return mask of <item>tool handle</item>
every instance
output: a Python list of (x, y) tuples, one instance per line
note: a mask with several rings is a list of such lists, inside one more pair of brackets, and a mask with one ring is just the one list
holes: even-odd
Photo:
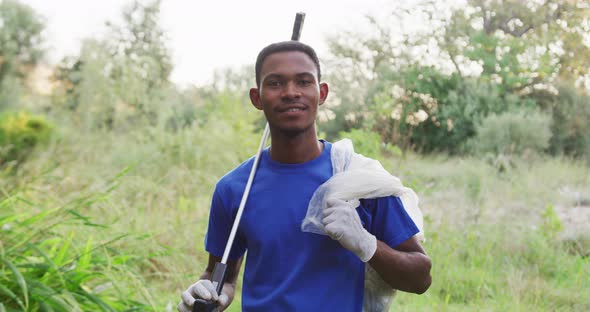
[(305, 17), (305, 13), (301, 12), (297, 13), (296, 14), (296, 18), (294, 24), (291, 40), (295, 41), (299, 41)]
[(214, 312), (217, 307), (217, 303), (215, 302), (202, 299), (197, 299), (194, 303), (192, 312)]
[[(215, 288), (218, 295), (220, 295), (222, 291), (226, 276), (227, 266), (225, 263), (218, 262), (216, 263), (211, 277), (211, 281)], [(192, 312), (213, 312), (218, 306), (216, 301), (202, 299), (200, 298), (194, 302)]]

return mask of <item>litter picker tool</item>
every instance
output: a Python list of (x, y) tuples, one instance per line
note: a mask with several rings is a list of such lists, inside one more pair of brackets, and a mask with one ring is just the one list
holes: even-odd
[[(225, 280), (227, 267), (227, 262), (231, 248), (233, 244), (239, 223), (247, 200), (249, 195), (252, 183), (254, 179), (261, 155), (267, 141), (270, 131), (268, 123), (267, 123), (256, 155), (245, 188), (238, 210), (237, 214), (232, 227), (224, 252), (221, 262), (216, 263), (211, 276), (211, 281), (215, 288), (218, 294), (221, 294)], [(201, 299), (197, 299), (194, 303), (192, 312), (213, 312), (217, 307), (217, 303), (213, 301)], [(300, 12), (296, 14), (291, 40), (295, 41), (299, 41), (305, 17), (305, 13)]]

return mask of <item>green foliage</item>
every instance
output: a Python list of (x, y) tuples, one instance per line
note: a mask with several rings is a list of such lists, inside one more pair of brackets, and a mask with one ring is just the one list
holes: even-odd
[[(384, 142), (397, 145), (404, 149), (413, 149), (425, 152), (443, 151), (453, 153), (465, 152), (465, 142), (475, 135), (477, 124), (490, 114), (497, 114), (520, 107), (534, 107), (534, 100), (511, 93), (504, 93), (500, 84), (477, 79), (462, 79), (458, 74), (444, 75), (432, 67), (413, 66), (403, 71), (394, 72), (383, 68), (379, 73), (379, 79), (373, 82), (367, 93), (366, 104), (358, 107), (340, 105), (329, 109), (337, 115), (345, 115), (351, 127), (370, 129), (380, 134)], [(340, 121), (336, 118), (322, 123), (322, 129), (333, 127)]]
[(176, 89), (168, 80), (172, 68), (169, 51), (167, 47), (164, 32), (158, 24), (160, 0), (144, 4), (136, 1), (123, 10), (123, 25), (108, 24), (111, 30), (103, 40), (91, 39), (84, 41), (78, 56), (64, 59), (58, 69), (54, 78), (60, 84), (63, 95), (57, 102), (59, 107), (76, 112), (81, 117), (80, 124), (96, 128), (117, 128), (126, 130), (141, 124), (155, 125), (162, 122), (160, 114), (162, 105), (169, 107), (169, 99), (178, 95)]
[(422, 110), (427, 113), (428, 118), (412, 127), (400, 125), (401, 130), (405, 128), (412, 130), (400, 133), (410, 142), (402, 146), (410, 146), (420, 151), (427, 152), (441, 151), (453, 153), (460, 153), (465, 151), (465, 143), (476, 134), (476, 125), (490, 114), (499, 114), (512, 109), (535, 107), (535, 102), (531, 99), (512, 93), (504, 93), (500, 85), (480, 79), (462, 79), (457, 75), (446, 76), (431, 68), (417, 68), (408, 72), (402, 73), (405, 85), (410, 90), (409, 95), (418, 94), (417, 101), (418, 105), (409, 111), (412, 112)]
[(504, 90), (511, 92), (544, 83), (552, 84), (556, 76), (568, 76), (575, 69), (577, 73), (583, 76), (589, 66), (586, 59), (586, 69), (581, 69), (579, 59), (561, 48), (572, 44), (571, 39), (578, 42), (576, 51), (585, 55), (590, 52), (590, 48), (578, 45), (587, 31), (583, 26), (589, 7), (584, 1), (576, 2), (561, 0), (542, 3), (515, 1), (493, 1), (486, 3), (474, 0), (467, 3), (467, 7), (455, 10), (447, 23), (444, 36), (439, 39), (439, 45), (447, 51), (458, 72), (464, 72), (470, 61), (481, 65), (482, 75), (491, 81), (498, 81)]
[(549, 103), (549, 109), (552, 113), (553, 120), (551, 129), (553, 134), (551, 141), (551, 152), (555, 154), (563, 154), (590, 159), (590, 121), (590, 96), (586, 95), (569, 84), (560, 84), (558, 87), (558, 96), (550, 96)]
[(111, 27), (112, 35), (109, 49), (112, 55), (123, 57), (127, 66), (115, 66), (111, 72), (115, 79), (120, 75), (123, 80), (125, 76), (141, 77), (148, 89), (161, 86), (167, 82), (172, 69), (170, 52), (166, 44), (166, 39), (163, 28), (158, 24), (160, 11), (161, 0), (155, 0), (148, 2), (141, 2), (136, 0), (123, 10), (123, 25), (119, 26), (110, 23), (106, 23)]
[(498, 115), (494, 114), (487, 116), (480, 124), (476, 126), (476, 135), (470, 143), (472, 151), (478, 153), (491, 153), (495, 155), (501, 154), (516, 155), (522, 155), (525, 153), (543, 153), (549, 146), (549, 141), (551, 137), (551, 116), (540, 112), (528, 110), (512, 110)]
[(38, 116), (34, 116), (24, 112), (18, 113), (4, 113), (0, 114), (0, 165), (10, 162), (19, 162), (28, 157), (32, 150), (37, 146), (47, 142), (51, 133), (52, 126), (42, 117)]
[[(34, 180), (33, 199), (51, 207), (74, 201), (89, 188), (99, 188), (123, 167), (133, 166), (132, 173), (119, 178), (120, 185), (102, 201), (93, 205), (79, 204), (77, 211), (92, 218), (93, 223), (114, 224), (109, 229), (97, 231), (88, 228), (95, 242), (112, 239), (110, 232), (146, 234), (141, 242), (124, 240), (118, 242), (116, 250), (122, 255), (134, 255), (142, 259), (140, 267), (131, 267), (145, 279), (145, 288), (153, 295), (157, 311), (164, 311), (168, 305), (177, 305), (180, 291), (196, 278), (206, 264), (206, 253), (201, 251), (203, 237), (207, 227), (207, 214), (214, 185), (225, 173), (254, 154), (262, 134), (256, 123), (264, 115), (232, 92), (208, 92), (192, 89), (186, 95), (187, 105), (193, 104), (197, 118), (174, 129), (163, 123), (153, 126), (146, 124), (124, 131), (90, 128), (81, 130), (74, 119), (77, 115), (69, 113), (53, 116), (60, 119), (61, 144), (51, 144), (47, 152), (35, 154), (34, 159), (28, 159), (14, 176), (0, 174), (0, 194), (26, 181)], [(125, 284), (126, 276), (113, 276), (113, 284), (123, 284), (117, 287), (122, 296), (130, 292), (136, 298), (141, 290)], [(41, 172), (56, 167), (49, 175), (38, 177)], [(167, 114), (166, 108), (161, 108), (162, 117)], [(110, 151), (101, 154), (95, 151)], [(17, 212), (26, 211), (21, 207)], [(64, 235), (70, 233), (64, 229)]]
[(426, 248), (433, 260), (433, 284), (427, 292), (420, 296), (400, 292), (394, 301), (392, 311), (426, 311), (442, 309), (442, 311), (468, 311), (479, 310), (502, 311), (584, 311), (590, 308), (590, 299), (577, 295), (581, 289), (589, 290), (590, 284), (584, 276), (590, 272), (590, 262), (586, 259), (568, 254), (565, 248), (557, 246), (554, 241), (537, 232), (529, 230), (512, 231), (502, 226), (471, 226), (461, 230), (445, 227), (431, 235), (430, 243), (426, 243)]
[(8, 0), (0, 2), (0, 19), (1, 23), (0, 32), (0, 83), (9, 75), (15, 75), (22, 78), (38, 62), (43, 55), (44, 51), (41, 47), (42, 42), (41, 35), (44, 25), (40, 18), (30, 6), (14, 0)]
[[(421, 209), (425, 215), (426, 241), (423, 246), (433, 261), (432, 275), (434, 283), (426, 293), (419, 296), (401, 292), (395, 298), (392, 311), (585, 311), (590, 308), (590, 298), (578, 296), (581, 290), (590, 291), (590, 259), (585, 252), (571, 252), (572, 247), (561, 242), (560, 228), (568, 229), (572, 221), (562, 217), (558, 210), (569, 209), (555, 192), (561, 187), (572, 186), (586, 193), (590, 191), (590, 168), (583, 162), (569, 159), (549, 158), (532, 160), (530, 164), (519, 166), (503, 174), (497, 174), (479, 157), (446, 157), (439, 155), (413, 157), (408, 152), (397, 170), (404, 177), (416, 177), (429, 192), (419, 191)], [(576, 239), (572, 244), (579, 245), (580, 241)], [(583, 228), (578, 233), (587, 233)]]
[(559, 233), (563, 228), (562, 222), (560, 220), (558, 215), (553, 206), (553, 205), (549, 204), (545, 210), (542, 215), (543, 219), (541, 230), (542, 234), (547, 237), (551, 239), (555, 239)]
[(14, 0), (7, 0), (0, 2), (0, 111), (8, 107), (17, 105), (20, 101), (20, 95), (23, 91), (22, 86), (24, 79), (31, 72), (42, 57), (45, 51), (42, 47), (42, 32), (44, 28), (44, 24), (42, 20), (30, 6)]
[(370, 158), (377, 159), (383, 159), (383, 155), (394, 156), (401, 156), (401, 151), (399, 148), (388, 143), (383, 143), (379, 134), (374, 132), (356, 129), (351, 130), (346, 132), (342, 132), (339, 134), (340, 138), (347, 138), (351, 140), (353, 144), (356, 153), (358, 153)]
[[(573, 51), (582, 55), (590, 53), (588, 45), (580, 45), (588, 31), (588, 3), (560, 0), (544, 3), (509, 1), (468, 1), (466, 6), (455, 6), (434, 1), (424, 1), (417, 4), (396, 3), (387, 17), (368, 17), (368, 26), (373, 31), (366, 33), (352, 31), (330, 38), (329, 46), (333, 57), (332, 64), (337, 69), (330, 77), (338, 105), (328, 105), (330, 118), (321, 127), (329, 135), (354, 128), (370, 129), (380, 133), (384, 141), (409, 149), (427, 152), (442, 151), (453, 153), (464, 152), (465, 142), (475, 135), (475, 126), (490, 114), (526, 107), (543, 106), (537, 102), (533, 92), (541, 88), (551, 89), (559, 77), (569, 77), (572, 83), (583, 84), (589, 68), (588, 58), (575, 57)], [(405, 24), (417, 19), (425, 19), (425, 27), (402, 31)], [(418, 123), (411, 122), (416, 113), (429, 117)], [(392, 95), (392, 88), (402, 89), (401, 96)], [(437, 105), (427, 105), (429, 97)], [(576, 142), (581, 146), (586, 143)]]
[(419, 132), (431, 123), (436, 126), (436, 114), (440, 108), (440, 104), (436, 97), (450, 89), (456, 88), (456, 80), (452, 77), (445, 77), (432, 68), (421, 68), (411, 67), (406, 71), (394, 74), (386, 71), (381, 71), (382, 81), (375, 86), (374, 98), (369, 103), (370, 113), (365, 114), (367, 118), (364, 122), (366, 126), (378, 131), (386, 142), (396, 144), (405, 149), (412, 148), (423, 150), (422, 144), (415, 138), (420, 136)]
[(512, 107), (529, 106), (533, 103), (514, 94), (504, 94), (498, 84), (475, 79), (462, 79), (456, 74), (448, 76), (444, 75), (432, 68), (418, 68), (403, 73), (404, 83), (409, 89), (424, 95), (421, 99), (432, 98), (433, 104), (428, 105), (428, 101), (421, 100), (422, 107), (428, 114), (429, 118), (418, 124), (408, 135), (412, 147), (424, 152), (442, 151), (454, 153), (463, 152), (465, 142), (475, 134), (475, 125), (489, 114), (503, 112)]
[(167, 128), (152, 128), (146, 131), (148, 135), (142, 139), (155, 141), (159, 150), (168, 157), (170, 162), (181, 164), (193, 168), (207, 165), (212, 170), (218, 172), (219, 168), (228, 168), (228, 164), (238, 164), (251, 156), (255, 152), (259, 137), (254, 121), (262, 116), (250, 106), (243, 106), (235, 95), (228, 92), (206, 99), (204, 106), (198, 108), (199, 118), (189, 125), (171, 131)]
[(65, 205), (57, 208), (48, 208), (27, 199), (17, 192), (0, 199), (0, 231), (2, 235), (2, 244), (0, 244), (0, 301), (6, 311), (122, 311), (149, 310), (150, 306), (137, 300), (141, 292), (140, 279), (136, 273), (134, 256), (119, 250), (113, 245), (120, 241), (128, 239), (128, 235), (112, 236), (108, 239), (104, 240), (94, 238), (92, 233), (98, 230), (108, 231), (107, 227), (92, 222), (90, 218), (79, 212), (102, 200), (107, 194), (98, 192), (94, 194), (85, 194)]

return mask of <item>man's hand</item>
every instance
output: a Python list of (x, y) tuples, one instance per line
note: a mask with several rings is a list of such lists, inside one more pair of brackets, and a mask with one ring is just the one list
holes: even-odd
[(210, 280), (203, 279), (198, 281), (187, 289), (181, 294), (181, 300), (177, 307), (179, 312), (191, 312), (196, 298), (201, 298), (201, 299), (217, 301), (220, 307), (215, 311), (223, 311), (229, 303), (229, 299), (228, 295), (225, 291), (225, 284), (221, 295), (218, 295), (216, 291), (214, 286)]
[(336, 199), (328, 199), (326, 208), (323, 212), (323, 217), (322, 222), (324, 225), (326, 233), (333, 239), (339, 241), (341, 245), (354, 253), (364, 262), (369, 261), (373, 256), (377, 248), (377, 242), (376, 237), (364, 229), (360, 219), (354, 207), (345, 201)]

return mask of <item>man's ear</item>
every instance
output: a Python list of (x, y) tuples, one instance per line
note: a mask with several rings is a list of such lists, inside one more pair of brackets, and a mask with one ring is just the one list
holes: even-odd
[(324, 83), (320, 83), (319, 88), (320, 94), (319, 101), (319, 105), (322, 105), (326, 100), (328, 96), (329, 91), (329, 87), (327, 83), (323, 82)]
[(259, 89), (257, 88), (251, 88), (249, 92), (249, 95), (252, 105), (258, 109), (258, 110), (262, 110), (263, 109), (262, 105), (260, 101), (260, 96)]

